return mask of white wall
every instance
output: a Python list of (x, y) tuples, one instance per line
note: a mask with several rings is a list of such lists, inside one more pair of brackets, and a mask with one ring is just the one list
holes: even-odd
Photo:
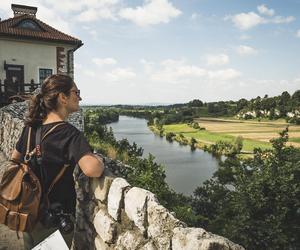
[(31, 41), (2, 40), (0, 40), (0, 78), (2, 81), (6, 78), (6, 74), (4, 68), (4, 60), (8, 64), (24, 65), (24, 79), (25, 83), (29, 83), (31, 79), (34, 79), (34, 82), (39, 82), (39, 68), (43, 68), (52, 69), (54, 75), (57, 70), (56, 55), (56, 46), (65, 47), (65, 52), (73, 47), (70, 46), (64, 46), (60, 44), (55, 44)]

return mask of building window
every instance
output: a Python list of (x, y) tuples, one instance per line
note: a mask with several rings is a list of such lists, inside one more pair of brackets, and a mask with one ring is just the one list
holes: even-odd
[(48, 76), (52, 75), (52, 69), (48, 69), (40, 68), (39, 71), (39, 83), (42, 83)]
[(31, 20), (24, 20), (20, 22), (17, 26), (19, 28), (28, 29), (38, 31), (42, 31), (42, 30), (38, 24)]

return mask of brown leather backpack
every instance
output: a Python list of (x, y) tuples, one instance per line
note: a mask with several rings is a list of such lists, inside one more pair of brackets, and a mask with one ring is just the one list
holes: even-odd
[[(30, 152), (29, 146), (30, 148), (31, 127), (29, 127), (27, 142), (27, 148), (23, 163), (18, 163), (17, 161), (11, 160), (11, 164), (4, 174), (0, 184), (0, 223), (6, 225), (12, 230), (24, 232), (29, 232), (33, 230), (38, 220), (42, 190), (40, 181), (31, 169), (29, 165), (29, 159), (36, 153), (36, 149)], [(67, 166), (64, 166), (51, 184), (47, 194), (49, 194), (53, 186), (63, 174)], [(60, 123), (51, 128), (44, 136), (43, 139), (58, 126), (63, 123)]]

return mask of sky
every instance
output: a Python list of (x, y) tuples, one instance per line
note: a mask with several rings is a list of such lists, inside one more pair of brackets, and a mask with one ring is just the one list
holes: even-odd
[(37, 18), (59, 30), (82, 40), (84, 45), (75, 52), (75, 81), (82, 94), (82, 105), (95, 104), (160, 104), (183, 103), (195, 99), (199, 99), (205, 102), (248, 99), (266, 95), (275, 96), (287, 90), (291, 95), (300, 88), (300, 0), (268, 0), (264, 1), (250, 0), (30, 0), (1, 0), (0, 9), (1, 20), (12, 17), (11, 3), (28, 5), (38, 7)]

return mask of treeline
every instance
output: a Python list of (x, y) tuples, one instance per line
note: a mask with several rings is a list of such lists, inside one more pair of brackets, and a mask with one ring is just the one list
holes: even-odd
[[(266, 95), (262, 98), (259, 96), (249, 101), (245, 99), (240, 99), (236, 104), (237, 114), (240, 114), (243, 118), (247, 119), (265, 117), (271, 119), (285, 118), (288, 122), (300, 124), (300, 90), (297, 90), (291, 95), (286, 91), (281, 94), (281, 95), (273, 97), (269, 97)], [(248, 111), (254, 111), (252, 113)]]
[(201, 100), (195, 99), (187, 103), (175, 104), (163, 106), (147, 106), (137, 105), (133, 106), (127, 105), (119, 105), (111, 106), (105, 109), (114, 110), (120, 114), (129, 116), (148, 119), (150, 125), (165, 125), (175, 123), (188, 123), (192, 122), (194, 118), (205, 117), (231, 117), (235, 116), (241, 119), (257, 119), (266, 118), (271, 120), (281, 118), (286, 119), (286, 122), (300, 124), (300, 90), (296, 90), (291, 96), (287, 91), (278, 96), (270, 97), (266, 95), (262, 98), (259, 96), (249, 100), (243, 98), (237, 101), (224, 101), (204, 103)]
[(99, 125), (97, 124), (103, 125), (114, 122), (117, 122), (119, 119), (119, 111), (116, 109), (108, 109), (102, 108), (96, 107), (98, 108), (86, 108), (84, 111), (84, 119), (87, 124), (92, 124), (96, 126)]
[(202, 227), (212, 232), (226, 237), (243, 246), (247, 249), (300, 249), (300, 215), (299, 211), (300, 205), (300, 149), (285, 145), (288, 140), (288, 130), (281, 132), (278, 138), (271, 141), (273, 148), (267, 150), (255, 149), (253, 158), (241, 161), (238, 157), (242, 142), (238, 141), (233, 145), (227, 144), (215, 146), (216, 152), (221, 151), (227, 152), (225, 160), (220, 159), (220, 166), (211, 179), (207, 181), (196, 189), (193, 196), (188, 197), (174, 192), (165, 181), (165, 171), (163, 166), (156, 163), (154, 157), (150, 155), (146, 158), (142, 157), (142, 149), (135, 144), (131, 145), (127, 140), (116, 141), (113, 135), (113, 131), (105, 127), (85, 122), (86, 128), (85, 132), (91, 144), (104, 154), (123, 161), (132, 167), (123, 170), (123, 176), (133, 185), (150, 190), (157, 195), (161, 203), (170, 210), (176, 212), (176, 217), (185, 222), (190, 226)]

